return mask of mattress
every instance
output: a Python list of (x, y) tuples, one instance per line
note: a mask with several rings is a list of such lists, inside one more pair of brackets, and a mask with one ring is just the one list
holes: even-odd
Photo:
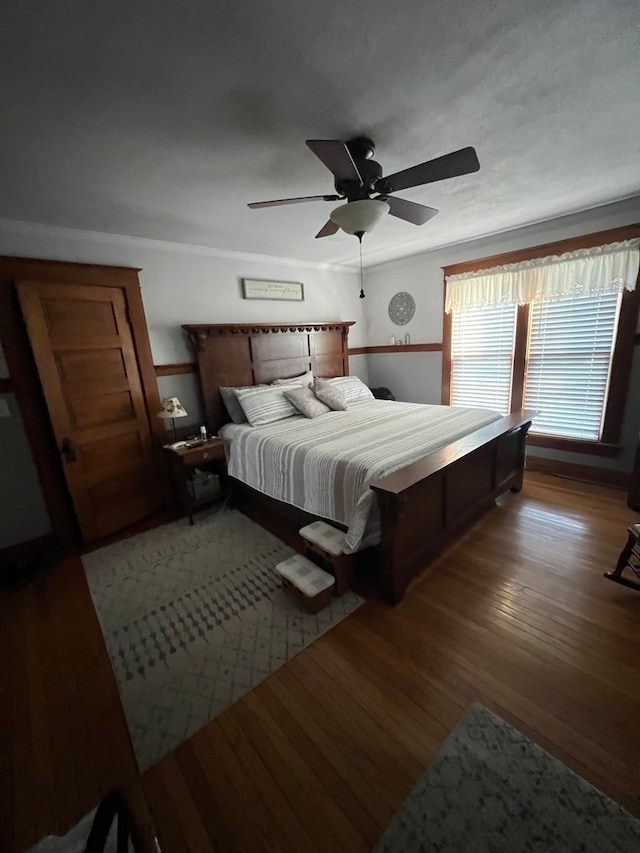
[(379, 537), (379, 524), (375, 495), (369, 487), (371, 483), (499, 419), (501, 415), (496, 411), (376, 400), (351, 404), (347, 411), (329, 412), (313, 419), (296, 416), (265, 426), (227, 424), (218, 433), (228, 441), (228, 474), (268, 496), (293, 505), (313, 515), (338, 523), (346, 528), (345, 553), (351, 553), (376, 542)]

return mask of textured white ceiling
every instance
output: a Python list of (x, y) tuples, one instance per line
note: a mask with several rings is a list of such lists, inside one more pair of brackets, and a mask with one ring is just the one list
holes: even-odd
[(376, 158), (387, 174), (469, 144), (477, 148), (481, 172), (398, 194), (440, 209), (439, 216), (420, 228), (389, 217), (365, 239), (365, 257), (379, 261), (592, 207), (640, 192), (640, 29), (637, 0), (429, 0), (313, 0), (207, 0), (135, 0), (127, 4), (77, 0), (4, 0), (0, 7), (0, 217), (188, 243), (221, 249), (324, 262), (352, 261), (357, 255), (357, 240), (344, 234), (315, 241), (333, 205), (322, 203), (249, 211), (248, 201), (333, 192), (331, 175), (304, 145), (305, 138), (349, 138), (366, 132), (377, 142)]

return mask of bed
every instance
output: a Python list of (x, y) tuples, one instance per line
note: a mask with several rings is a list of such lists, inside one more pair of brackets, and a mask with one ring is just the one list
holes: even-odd
[[(453, 440), (443, 440), (441, 434), (433, 450), (411, 455), (411, 461), (394, 471), (367, 482), (375, 507), (374, 518), (352, 532), (349, 518), (340, 520), (264, 493), (265, 484), (233, 476), (233, 471), (240, 472), (235, 460), (230, 470), (234, 496), (241, 509), (278, 533), (286, 526), (291, 543), (303, 550), (296, 530), (318, 516), (341, 524), (352, 537), (348, 548), (378, 567), (384, 599), (393, 604), (399, 603), (413, 577), (493, 503), (495, 497), (507, 490), (518, 491), (522, 485), (526, 435), (531, 422), (531, 413), (524, 411), (503, 417), (493, 414), (470, 425), (468, 430), (452, 429)], [(352, 322), (330, 322), (290, 324), (201, 324), (184, 326), (197, 355), (202, 393), (208, 428), (245, 447), (245, 452), (253, 457), (257, 452), (248, 433), (255, 429), (254, 444), (266, 431), (261, 428), (244, 427), (245, 437), (241, 438), (242, 431), (226, 425), (229, 420), (219, 388), (266, 384), (312, 370), (315, 376), (326, 378), (348, 376), (348, 332)], [(309, 421), (301, 416), (283, 427), (292, 434), (327, 429), (331, 416), (346, 414), (337, 412)], [(421, 406), (399, 404), (408, 418)], [(364, 404), (353, 407), (364, 430)], [(384, 414), (393, 403), (378, 401), (372, 405)], [(388, 438), (379, 452), (382, 460), (387, 458)], [(376, 546), (361, 548), (378, 540)]]

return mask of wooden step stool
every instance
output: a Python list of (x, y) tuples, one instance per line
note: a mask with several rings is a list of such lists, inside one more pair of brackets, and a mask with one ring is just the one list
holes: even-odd
[(323, 567), (332, 573), (335, 578), (335, 591), (337, 595), (342, 595), (351, 588), (353, 576), (353, 557), (344, 553), (343, 549), (345, 536), (344, 532), (323, 521), (319, 520), (307, 525), (299, 530), (299, 534), (305, 541), (305, 555), (313, 560), (314, 556), (321, 561)]
[[(614, 571), (605, 573), (603, 577), (640, 591), (640, 523), (632, 524), (628, 529), (628, 540), (619, 557), (616, 567)], [(624, 569), (629, 569), (638, 580), (633, 579), (623, 575)]]
[(334, 579), (332, 575), (320, 568), (313, 562), (298, 553), (279, 563), (275, 567), (275, 571), (282, 577), (286, 584), (295, 588), (299, 593), (312, 613), (317, 613), (330, 603), (334, 584)]

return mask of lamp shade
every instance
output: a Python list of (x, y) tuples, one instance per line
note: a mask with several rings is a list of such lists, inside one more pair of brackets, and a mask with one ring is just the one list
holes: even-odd
[(161, 404), (162, 408), (158, 413), (158, 417), (166, 419), (184, 417), (188, 415), (178, 398), (174, 397), (162, 399)]
[(364, 199), (347, 203), (333, 210), (330, 215), (330, 219), (348, 234), (356, 234), (360, 232), (369, 232), (379, 223), (390, 210), (390, 206), (382, 200)]

